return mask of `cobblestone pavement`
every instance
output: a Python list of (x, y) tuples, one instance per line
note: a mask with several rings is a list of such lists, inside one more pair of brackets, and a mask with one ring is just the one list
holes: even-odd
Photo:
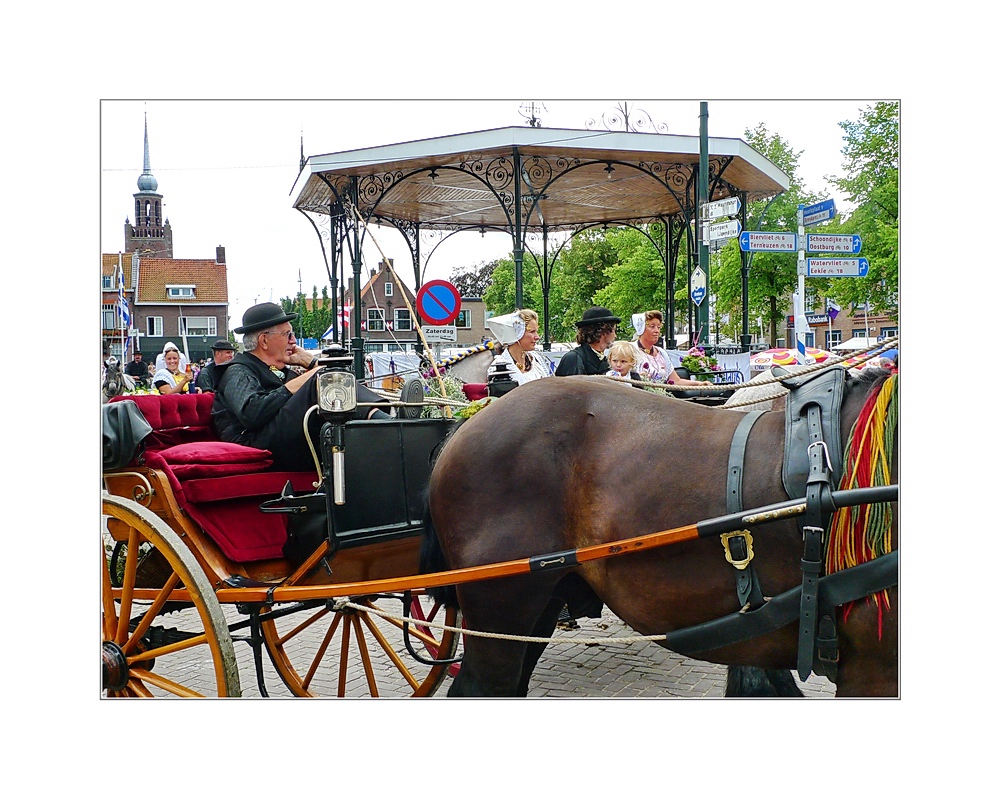
[[(587, 644), (580, 640), (635, 636), (634, 631), (606, 609), (601, 619), (580, 619), (578, 629), (569, 631), (557, 630), (554, 635), (558, 640), (547, 647), (534, 672), (529, 690), (529, 697), (568, 698), (720, 698), (724, 697), (725, 667), (677, 655), (652, 642)], [(243, 696), (260, 698), (251, 651), (247, 643), (235, 642)], [(410, 694), (407, 685), (387, 661), (374, 665), (383, 683), (383, 696), (401, 697)], [(805, 695), (812, 698), (834, 698), (835, 686), (825, 679), (813, 676), (801, 686)], [(292, 693), (283, 685), (265, 653), (264, 675), (269, 697), (290, 697)], [(353, 669), (347, 684), (346, 695), (350, 697), (368, 697), (367, 687), (361, 669)], [(327, 685), (313, 685), (322, 695), (336, 695), (335, 685), (331, 682)], [(450, 677), (443, 682), (436, 695), (444, 698), (451, 681)]]

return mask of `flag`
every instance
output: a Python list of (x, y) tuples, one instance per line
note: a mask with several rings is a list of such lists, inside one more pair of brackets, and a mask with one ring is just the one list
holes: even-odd
[(840, 306), (833, 301), (828, 299), (827, 302), (827, 313), (831, 321), (834, 321), (841, 310)]
[(349, 327), (350, 321), (350, 315), (352, 307), (349, 303), (348, 305), (343, 306), (338, 314), (338, 327)]
[(118, 269), (118, 312), (122, 320), (122, 327), (126, 329), (130, 328), (130, 316), (127, 301), (124, 290), (124, 274), (123, 269)]
[(796, 342), (796, 349), (799, 356), (798, 360), (800, 364), (809, 364), (814, 363), (815, 359), (807, 354), (806, 349), (807, 336), (811, 330), (805, 315), (803, 299), (797, 291), (793, 293), (794, 327)]

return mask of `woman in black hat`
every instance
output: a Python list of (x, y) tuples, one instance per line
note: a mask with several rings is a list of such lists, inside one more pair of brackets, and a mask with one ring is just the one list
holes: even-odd
[(576, 323), (577, 331), (576, 339), (578, 346), (562, 357), (555, 372), (556, 376), (585, 375), (603, 375), (609, 371), (608, 362), (604, 354), (616, 338), (616, 326), (622, 320), (605, 307), (593, 307), (584, 312), (582, 319)]
[[(220, 439), (272, 451), (275, 470), (308, 471), (315, 468), (313, 458), (303, 430), (303, 418), (316, 401), (317, 360), (297, 344), (290, 322), (298, 317), (296, 313), (287, 313), (276, 303), (262, 303), (247, 310), (243, 317), (243, 325), (233, 331), (243, 335), (244, 352), (215, 368), (219, 371), (212, 411), (212, 423)], [(381, 402), (382, 398), (360, 385), (357, 389), (357, 399), (363, 403)], [(355, 415), (359, 419), (390, 416), (377, 409), (359, 407)], [(310, 416), (309, 431), (314, 443), (318, 445), (320, 425), (319, 416)], [(305, 367), (306, 371), (297, 375), (289, 366)]]

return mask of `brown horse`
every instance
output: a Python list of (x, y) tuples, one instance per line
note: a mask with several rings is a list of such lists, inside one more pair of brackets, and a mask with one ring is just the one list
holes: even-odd
[[(472, 566), (560, 552), (666, 530), (725, 515), (728, 460), (731, 440), (743, 414), (689, 403), (596, 378), (574, 377), (534, 381), (498, 399), (460, 426), (439, 454), (429, 484), (430, 527), (425, 545), (424, 571)], [(718, 540), (696, 539), (625, 555), (583, 562), (573, 567), (458, 585), (457, 596), (468, 629), (547, 638), (554, 630), (560, 610), (567, 602), (575, 616), (598, 615), (602, 602), (640, 634), (662, 634), (739, 612), (734, 576)], [(880, 626), (875, 605), (859, 599), (846, 619), (837, 614), (839, 645), (837, 696), (897, 696), (897, 593), (893, 587)], [(522, 696), (545, 645), (469, 636), (462, 666), (448, 694), (471, 696)], [(743, 507), (749, 509), (789, 500), (781, 482), (785, 419), (783, 411), (765, 411), (751, 431), (744, 460)], [(764, 596), (776, 596), (801, 584), (802, 535), (794, 518), (752, 527), (754, 563)], [(699, 654), (698, 658), (722, 664), (786, 671), (796, 666), (797, 622), (756, 638)], [(847, 378), (841, 410), (841, 428), (845, 439), (869, 394), (888, 374), (881, 372), (866, 379)], [(898, 548), (897, 513), (892, 503), (891, 548)], [(893, 455), (893, 483), (899, 468)]]

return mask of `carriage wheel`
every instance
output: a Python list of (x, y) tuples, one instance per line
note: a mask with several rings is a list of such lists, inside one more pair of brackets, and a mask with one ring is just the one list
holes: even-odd
[[(423, 664), (409, 653), (404, 644), (402, 624), (362, 609), (342, 608), (332, 602), (261, 622), (266, 646), (277, 671), (287, 687), (296, 696), (374, 697), (404, 694), (415, 697), (432, 696), (448, 673), (449, 664)], [(452, 631), (410, 624), (409, 637), (413, 649), (424, 659), (448, 659), (454, 656), (459, 637)], [(459, 617), (458, 610), (438, 608), (426, 595), (414, 594), (409, 609), (408, 617), (454, 626)], [(380, 610), (399, 618), (403, 609), (400, 597), (351, 598), (357, 605)], [(272, 609), (280, 613), (281, 606)]]
[[(124, 547), (116, 547), (110, 559), (102, 541), (102, 692), (108, 697), (157, 697), (240, 696), (239, 676), (232, 640), (220, 605), (199, 563), (177, 535), (158, 517), (131, 500), (104, 494), (101, 513), (129, 525), (128, 540)], [(166, 602), (171, 590), (186, 587), (191, 599), (189, 603)], [(135, 595), (136, 590), (162, 590), (151, 600), (139, 600)]]

